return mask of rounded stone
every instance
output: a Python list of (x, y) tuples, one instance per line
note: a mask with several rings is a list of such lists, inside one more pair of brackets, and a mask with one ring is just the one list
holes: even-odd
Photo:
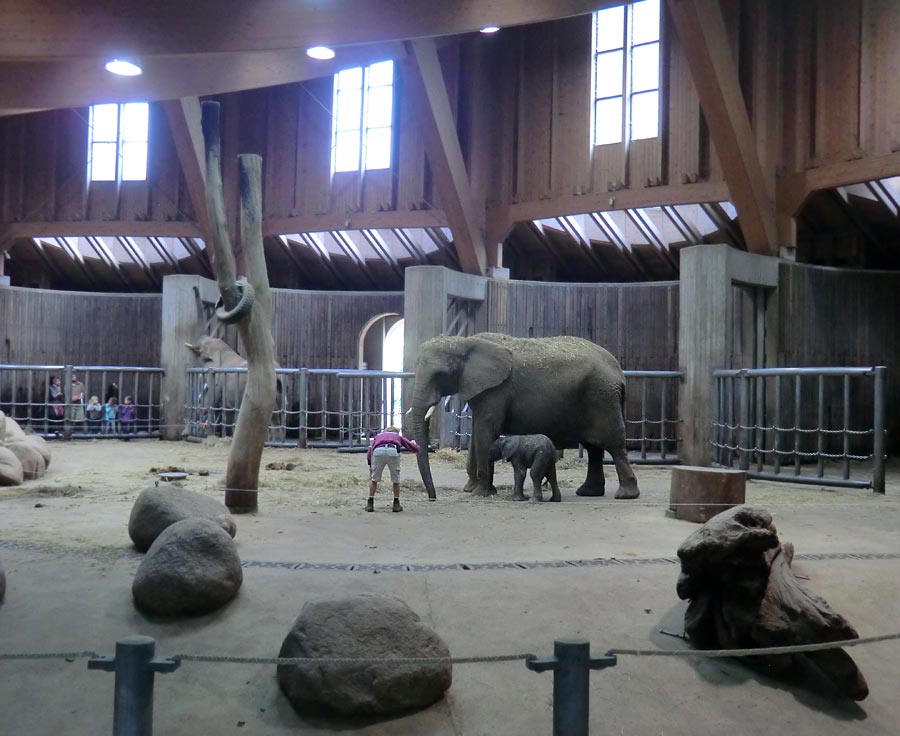
[(278, 665), (277, 673), (280, 687), (298, 713), (310, 713), (325, 709), (344, 715), (394, 715), (428, 706), (440, 700), (452, 681), (452, 666), (449, 661), (399, 664), (377, 660), (401, 657), (430, 658), (450, 658), (449, 649), (442, 639), (401, 600), (387, 596), (360, 595), (344, 598), (309, 602), (303, 608), (283, 643), (279, 657), (347, 657), (372, 658), (374, 662), (350, 663), (311, 663)]
[(137, 571), (132, 588), (135, 605), (145, 613), (166, 617), (201, 615), (217, 610), (234, 598), (242, 584), (242, 571), (240, 559), (232, 539), (220, 526), (210, 519), (194, 518), (176, 522), (164, 530), (156, 539), (148, 551)]
[(24, 477), (24, 473), (22, 465), (17, 456), (9, 449), (4, 446), (0, 445), (0, 486), (16, 486), (22, 484)]
[(25, 433), (17, 422), (8, 416), (5, 416), (4, 432), (0, 440), (6, 441), (6, 442), (19, 440), (26, 437)]
[(174, 523), (190, 518), (206, 518), (216, 523), (231, 537), (235, 537), (236, 527), (233, 517), (224, 504), (200, 493), (174, 485), (160, 485), (149, 488), (141, 493), (133, 506), (129, 521), (128, 530), (135, 547), (141, 551), (147, 550), (162, 532)]
[(26, 434), (23, 441), (34, 447), (43, 457), (46, 469), (49, 469), (51, 460), (51, 452), (49, 443), (41, 436), (34, 434)]
[(46, 469), (46, 465), (42, 454), (33, 443), (28, 442), (27, 438), (17, 440), (7, 441), (5, 447), (17, 457), (23, 469), (23, 480), (33, 480), (41, 478), (45, 475)]

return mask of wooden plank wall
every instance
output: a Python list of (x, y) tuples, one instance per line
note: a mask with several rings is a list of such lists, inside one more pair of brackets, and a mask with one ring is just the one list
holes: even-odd
[(627, 370), (677, 370), (678, 300), (678, 282), (658, 282), (651, 284), (552, 284), (540, 282), (506, 281), (490, 280), (488, 287), (487, 310), (487, 330), (523, 337), (539, 337), (565, 335), (582, 337), (597, 343), (609, 350)]
[[(20, 364), (97, 364), (158, 366), (160, 361), (161, 295), (103, 294), (0, 287), (0, 362)], [(359, 335), (366, 323), (378, 315), (403, 312), (403, 293), (333, 292), (294, 291), (275, 289), (273, 293), (273, 328), (276, 344), (276, 359), (285, 367), (355, 368), (357, 364)]]
[[(900, 273), (839, 269), (793, 264), (781, 264), (778, 303), (781, 328), (776, 366), (888, 366), (887, 415), (889, 446), (893, 453), (900, 452), (900, 414), (895, 410), (900, 404), (900, 332), (897, 328), (897, 316), (900, 312)], [(858, 397), (853, 411), (861, 425), (869, 421), (868, 408), (862, 417), (862, 405), (871, 406), (871, 395)], [(840, 402), (837, 395), (831, 397), (830, 403)]]
[(160, 361), (159, 353), (162, 295), (106, 294), (5, 287), (0, 290), (0, 362), (20, 364), (57, 364), (158, 366)]
[(356, 368), (358, 363), (359, 337), (364, 326), (374, 317), (385, 314), (403, 314), (403, 292), (328, 292), (298, 291), (273, 289), (273, 331), (276, 359), (283, 367)]
[(896, 71), (900, 62), (900, 5), (894, 0), (800, 0), (785, 7), (783, 83), (784, 91), (785, 138), (782, 159), (789, 169), (796, 170), (870, 156), (885, 155), (900, 148), (900, 87), (896, 83)]

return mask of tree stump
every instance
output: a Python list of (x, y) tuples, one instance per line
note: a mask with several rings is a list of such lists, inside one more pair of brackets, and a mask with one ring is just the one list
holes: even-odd
[[(752, 648), (806, 644), (856, 639), (859, 635), (849, 622), (831, 609), (823, 599), (801, 587), (791, 568), (794, 551), (790, 543), (780, 544), (770, 513), (761, 509), (738, 507), (718, 514), (691, 535), (678, 549), (682, 570), (677, 585), (678, 598), (691, 600), (685, 616), (685, 634), (700, 649)], [(869, 692), (866, 681), (849, 655), (840, 648), (812, 653), (746, 657), (746, 663), (770, 675), (788, 675), (799, 663), (804, 656), (820, 669), (842, 696), (857, 700), (863, 700)]]
[(714, 516), (729, 508), (745, 503), (746, 473), (739, 470), (685, 466), (673, 467), (670, 486), (670, 507), (666, 512), (667, 516), (686, 521), (704, 523)]

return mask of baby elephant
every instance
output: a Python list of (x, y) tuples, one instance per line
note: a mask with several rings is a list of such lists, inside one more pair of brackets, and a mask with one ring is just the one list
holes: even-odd
[(546, 435), (536, 434), (534, 435), (514, 435), (499, 438), (492, 444), (489, 457), (491, 464), (502, 458), (513, 464), (515, 488), (513, 500), (522, 501), (527, 499), (523, 492), (526, 470), (531, 467), (530, 473), (534, 488), (531, 502), (543, 502), (541, 486), (544, 477), (548, 480), (552, 490), (551, 501), (557, 502), (561, 500), (556, 474), (557, 451), (551, 440)]

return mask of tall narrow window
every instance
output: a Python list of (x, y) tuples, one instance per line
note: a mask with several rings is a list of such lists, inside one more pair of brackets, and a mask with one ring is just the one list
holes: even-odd
[(394, 69), (392, 61), (384, 61), (365, 67), (358, 67), (342, 71), (335, 75), (332, 156), (332, 172), (340, 172), (390, 168), (391, 163), (393, 104), (393, 79)]
[(90, 146), (89, 167), (90, 181), (126, 181), (145, 180), (147, 171), (149, 119), (149, 103), (127, 103), (95, 105), (90, 108)]
[(599, 145), (659, 136), (659, 24), (660, 11), (659, 0), (641, 0), (630, 5), (613, 7), (594, 12), (593, 117), (593, 143)]

